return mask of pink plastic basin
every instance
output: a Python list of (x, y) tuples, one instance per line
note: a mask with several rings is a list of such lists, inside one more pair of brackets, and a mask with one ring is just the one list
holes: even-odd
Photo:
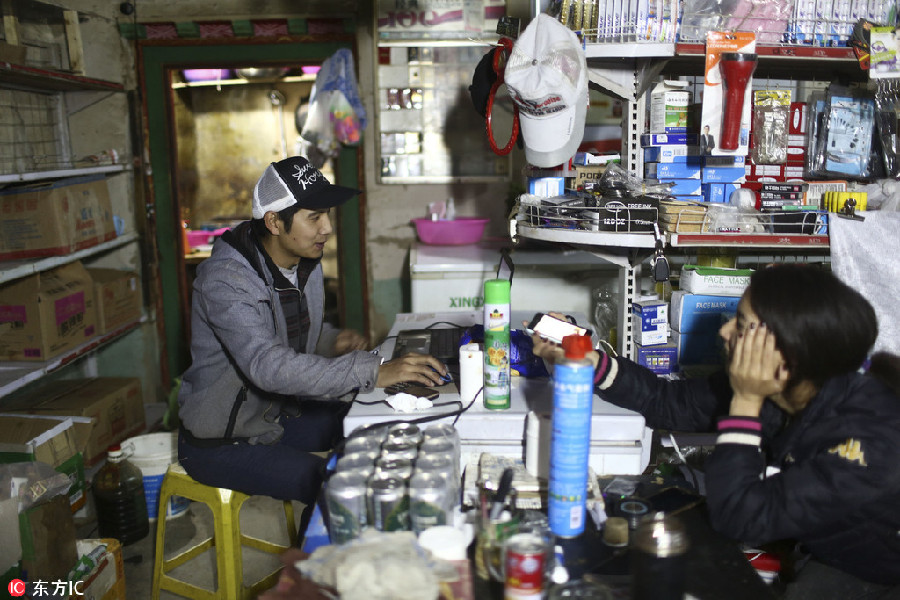
[(411, 220), (415, 226), (419, 240), (426, 244), (437, 245), (462, 245), (478, 243), (482, 237), (489, 219), (473, 217), (459, 217), (453, 220), (440, 220), (434, 221), (422, 218)]

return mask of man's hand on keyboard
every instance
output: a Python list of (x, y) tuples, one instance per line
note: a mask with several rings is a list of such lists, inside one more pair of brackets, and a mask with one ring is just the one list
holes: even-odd
[(375, 387), (386, 387), (399, 382), (412, 381), (426, 386), (443, 384), (442, 377), (447, 375), (447, 369), (444, 363), (432, 356), (416, 353), (410, 353), (386, 362), (380, 366)]

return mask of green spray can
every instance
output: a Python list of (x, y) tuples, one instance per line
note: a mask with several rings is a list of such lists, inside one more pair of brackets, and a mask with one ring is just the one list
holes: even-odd
[(484, 390), (483, 395), (485, 408), (500, 410), (510, 408), (510, 281), (503, 279), (491, 279), (484, 282)]

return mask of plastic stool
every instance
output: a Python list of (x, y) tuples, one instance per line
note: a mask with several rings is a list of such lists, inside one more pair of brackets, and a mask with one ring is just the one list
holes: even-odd
[[(239, 517), (241, 506), (250, 496), (230, 489), (210, 487), (194, 481), (178, 463), (169, 466), (161, 487), (159, 504), (160, 508), (157, 524), (156, 544), (153, 576), (152, 599), (158, 600), (161, 589), (194, 599), (244, 600), (254, 598), (262, 591), (274, 587), (282, 567), (249, 586), (243, 584), (242, 546), (247, 546), (266, 552), (278, 554), (292, 546), (296, 540), (296, 530), (293, 507), (290, 501), (284, 501), (284, 507), (289, 540), (289, 545), (284, 546), (265, 540), (245, 535), (241, 532)], [(166, 519), (166, 510), (171, 496), (179, 496), (205, 504), (211, 509), (214, 520), (214, 536), (169, 559), (164, 559)], [(200, 555), (213, 546), (216, 550), (217, 590), (212, 591), (172, 577), (168, 572)]]

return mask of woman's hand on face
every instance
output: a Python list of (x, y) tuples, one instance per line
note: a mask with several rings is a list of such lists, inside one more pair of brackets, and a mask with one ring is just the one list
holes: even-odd
[(368, 340), (358, 332), (353, 330), (346, 329), (340, 331), (335, 338), (334, 350), (335, 354), (339, 356), (355, 350), (367, 350), (368, 346)]
[(738, 336), (728, 367), (729, 378), (734, 395), (731, 406), (731, 414), (740, 414), (746, 416), (758, 416), (764, 401), (767, 397), (781, 393), (784, 389), (789, 375), (782, 355), (776, 347), (774, 334), (762, 323), (750, 323)]
[(376, 387), (386, 387), (400, 382), (413, 381), (425, 386), (440, 385), (444, 382), (440, 378), (447, 374), (447, 367), (439, 360), (429, 355), (410, 352), (400, 357), (383, 363), (379, 369), (376, 383)]

